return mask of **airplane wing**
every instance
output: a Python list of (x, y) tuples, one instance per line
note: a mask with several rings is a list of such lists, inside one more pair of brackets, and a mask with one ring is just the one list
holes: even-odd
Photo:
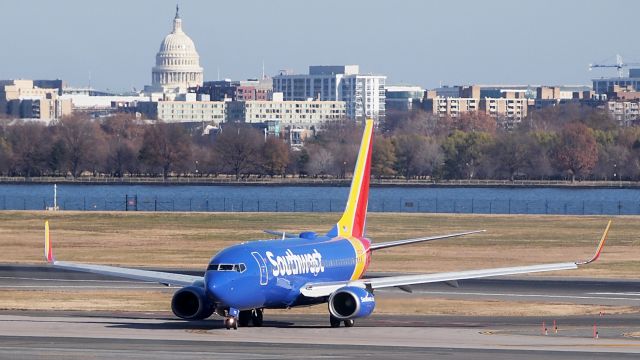
[(383, 288), (394, 287), (405, 288), (411, 285), (430, 283), (453, 281), (467, 279), (520, 274), (539, 272), (553, 271), (575, 269), (580, 265), (585, 265), (593, 262), (598, 259), (602, 250), (608, 234), (611, 224), (610, 220), (600, 240), (600, 241), (595, 253), (589, 260), (581, 261), (535, 265), (497, 268), (428, 274), (407, 275), (384, 277), (368, 279), (363, 279), (341, 282), (307, 283), (302, 287), (301, 292), (304, 296), (313, 297), (320, 297), (327, 296), (343, 286), (356, 286), (373, 290)]
[(45, 223), (45, 257), (48, 263), (57, 268), (63, 269), (118, 277), (136, 280), (155, 282), (167, 285), (186, 286), (205, 280), (202, 276), (195, 276), (182, 274), (145, 270), (119, 267), (99, 265), (85, 264), (61, 261), (56, 261), (54, 258), (49, 233), (49, 225), (47, 220)]
[(469, 231), (465, 232), (442, 235), (427, 237), (409, 239), (392, 241), (388, 242), (378, 243), (374, 243), (370, 245), (370, 250), (375, 250), (392, 247), (410, 244), (415, 243), (424, 242), (443, 239), (458, 237), (466, 235), (478, 233), (482, 232), (486, 232), (486, 230), (477, 230), (473, 231)]

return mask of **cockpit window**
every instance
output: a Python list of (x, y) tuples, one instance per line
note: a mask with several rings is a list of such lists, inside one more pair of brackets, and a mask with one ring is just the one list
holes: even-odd
[(234, 269), (234, 265), (232, 264), (220, 264), (218, 268), (218, 271), (233, 271)]
[(209, 264), (208, 268), (206, 269), (209, 271), (234, 271), (242, 273), (246, 270), (246, 266), (243, 262), (239, 264)]

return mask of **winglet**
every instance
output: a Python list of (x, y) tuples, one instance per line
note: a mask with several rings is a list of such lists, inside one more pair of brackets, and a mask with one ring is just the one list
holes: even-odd
[(44, 252), (45, 258), (47, 262), (52, 263), (54, 262), (53, 251), (51, 245), (49, 230), (49, 223), (47, 219), (45, 222), (45, 241)]
[(607, 238), (612, 222), (610, 219), (604, 231), (598, 246), (592, 258), (588, 260), (584, 261), (577, 261), (576, 264), (579, 265), (585, 265), (593, 262), (596, 261), (599, 257), (601, 253)]

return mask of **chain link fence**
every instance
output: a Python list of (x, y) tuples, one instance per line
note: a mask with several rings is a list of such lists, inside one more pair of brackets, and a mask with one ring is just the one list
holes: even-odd
[[(640, 215), (640, 201), (557, 200), (553, 199), (524, 200), (520, 199), (467, 199), (457, 198), (377, 199), (369, 200), (369, 211), (374, 212), (444, 213), (491, 214), (550, 214), (573, 215)], [(215, 212), (336, 212), (344, 210), (346, 199), (254, 199), (232, 197), (200, 198), (165, 197), (142, 197), (134, 194), (118, 198), (80, 197), (66, 197), (57, 204), (60, 210), (101, 211), (153, 211), (168, 212), (178, 211)], [(53, 206), (51, 199), (34, 196), (0, 196), (0, 210), (42, 210)]]

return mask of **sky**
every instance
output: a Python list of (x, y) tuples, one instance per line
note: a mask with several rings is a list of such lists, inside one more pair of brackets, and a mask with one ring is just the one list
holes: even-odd
[[(387, 75), (387, 84), (407, 84), (433, 88), (443, 85), (474, 84), (591, 84), (591, 78), (616, 75), (615, 69), (587, 70), (590, 63), (615, 63), (615, 54), (621, 54), (626, 62), (640, 62), (637, 20), (640, 13), (640, 1), (546, 0), (489, 0), (485, 1), (375, 0), (256, 0), (228, 1), (180, 0), (179, 4), (185, 32), (194, 40), (207, 81), (225, 77), (236, 80), (260, 77), (264, 63), (266, 75), (273, 75), (283, 68), (306, 74), (309, 65), (359, 64), (361, 72)], [(171, 31), (176, 0), (117, 0), (99, 1), (77, 0), (3, 0), (0, 5), (3, 29), (0, 33), (0, 79), (62, 79), (72, 86), (92, 86), (99, 89), (120, 90), (140, 89), (151, 82), (151, 71), (161, 40)]]

